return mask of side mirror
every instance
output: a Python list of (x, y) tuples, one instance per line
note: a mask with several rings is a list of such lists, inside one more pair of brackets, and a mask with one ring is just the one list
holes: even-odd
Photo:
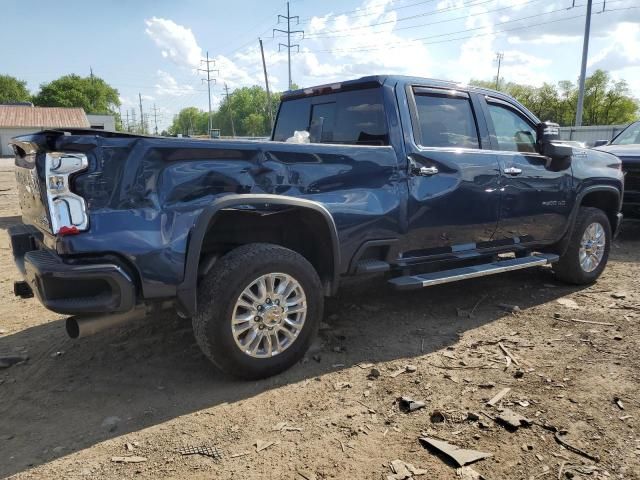
[(557, 123), (547, 122), (543, 122), (537, 125), (537, 141), (539, 153), (548, 157), (555, 161), (571, 158), (574, 149), (569, 145), (560, 143), (559, 126)]
[(595, 147), (606, 145), (610, 142), (606, 140), (596, 140), (594, 144), (594, 148)]

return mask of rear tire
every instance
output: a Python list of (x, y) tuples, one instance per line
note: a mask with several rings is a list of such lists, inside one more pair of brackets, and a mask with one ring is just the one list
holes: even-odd
[(592, 284), (601, 274), (607, 264), (611, 242), (611, 227), (607, 216), (601, 209), (590, 207), (580, 207), (576, 219), (567, 250), (553, 267), (555, 275), (562, 281), (577, 285)]
[(220, 369), (228, 374), (247, 379), (259, 379), (278, 374), (299, 361), (307, 351), (316, 333), (322, 316), (324, 299), (320, 280), (314, 268), (304, 257), (293, 251), (277, 245), (256, 243), (238, 247), (222, 257), (206, 275), (198, 288), (198, 310), (192, 321), (196, 340), (205, 355)]

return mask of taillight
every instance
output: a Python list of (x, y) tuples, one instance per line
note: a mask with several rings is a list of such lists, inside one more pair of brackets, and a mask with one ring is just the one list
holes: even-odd
[(69, 181), (70, 175), (87, 169), (88, 165), (87, 157), (83, 154), (54, 152), (46, 154), (45, 167), (45, 176), (48, 204), (51, 217), (52, 234), (68, 235), (77, 233), (88, 228), (88, 216), (86, 210), (86, 204), (83, 198), (71, 191)]

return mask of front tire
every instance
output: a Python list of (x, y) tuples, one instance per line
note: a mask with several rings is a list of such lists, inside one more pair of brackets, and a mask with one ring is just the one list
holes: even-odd
[(314, 268), (304, 257), (293, 251), (277, 245), (256, 243), (238, 247), (221, 258), (207, 274), (198, 287), (198, 310), (192, 321), (196, 340), (205, 355), (221, 370), (231, 375), (247, 379), (261, 379), (280, 373), (299, 361), (308, 349), (316, 333), (322, 316), (324, 299), (320, 280)]
[(555, 275), (562, 281), (577, 285), (592, 284), (602, 273), (608, 260), (611, 242), (611, 227), (607, 216), (601, 209), (590, 207), (580, 207), (566, 252), (561, 256), (559, 261), (553, 267)]

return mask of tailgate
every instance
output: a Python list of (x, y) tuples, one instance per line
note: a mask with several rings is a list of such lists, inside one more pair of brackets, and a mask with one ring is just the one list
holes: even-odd
[(49, 214), (47, 204), (43, 172), (44, 168), (45, 155), (41, 153), (30, 153), (23, 156), (16, 154), (15, 165), (15, 169), (18, 197), (24, 223), (34, 225), (48, 232), (51, 232), (51, 225), (49, 219)]

